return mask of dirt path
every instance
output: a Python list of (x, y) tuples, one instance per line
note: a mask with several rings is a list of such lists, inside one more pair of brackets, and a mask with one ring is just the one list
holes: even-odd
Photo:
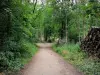
[(38, 45), (40, 48), (38, 52), (33, 58), (31, 62), (27, 65), (23, 71), (23, 74), (21, 75), (83, 75), (81, 73), (76, 70), (73, 66), (69, 64), (65, 61), (64, 61), (62, 57), (61, 57), (56, 53), (54, 52), (50, 49), (51, 45), (51, 44), (46, 43), (44, 44), (40, 43), (42, 44), (38, 44)]

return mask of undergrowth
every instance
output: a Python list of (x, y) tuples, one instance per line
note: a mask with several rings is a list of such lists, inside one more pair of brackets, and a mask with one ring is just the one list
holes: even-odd
[(64, 58), (65, 59), (72, 64), (77, 68), (85, 74), (83, 75), (100, 75), (100, 60), (96, 58), (94, 60), (92, 57), (88, 57), (86, 53), (83, 52), (80, 48), (78, 44), (64, 44), (66, 45), (58, 46), (54, 45), (53, 48), (55, 51), (56, 52), (63, 56)]
[[(6, 49), (5, 53), (3, 50), (0, 54), (0, 64), (3, 64), (1, 65), (0, 66), (0, 71), (5, 73), (5, 75), (9, 75), (9, 72), (13, 73), (11, 72), (18, 72), (22, 67), (23, 69), (24, 65), (28, 63), (31, 59), (33, 55), (37, 52), (37, 48), (36, 45), (28, 41), (24, 40), (23, 40), (18, 43), (14, 42), (10, 40), (10, 41), (7, 42), (7, 44), (5, 44), (5, 49), (6, 47), (5, 51)], [(10, 75), (12, 75), (11, 73)]]
[[(24, 54), (25, 55), (25, 58), (22, 58), (22, 64), (23, 64), (23, 68), (25, 64), (27, 64), (27, 62), (29, 62), (32, 58), (34, 54), (36, 53), (38, 49), (37, 48), (35, 44), (31, 43), (30, 42), (26, 41), (23, 42), (23, 46), (26, 50), (27, 52), (26, 54)], [(28, 53), (28, 54), (27, 54)]]

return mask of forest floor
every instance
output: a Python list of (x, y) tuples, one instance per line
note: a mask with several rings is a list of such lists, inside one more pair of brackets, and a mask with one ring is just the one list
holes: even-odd
[(51, 47), (52, 47), (52, 44), (46, 43), (39, 43), (38, 46), (39, 46), (39, 50), (37, 54), (33, 57), (29, 64), (28, 63), (22, 71), (22, 75), (84, 75), (80, 72), (70, 64), (64, 60), (61, 56), (54, 52)]

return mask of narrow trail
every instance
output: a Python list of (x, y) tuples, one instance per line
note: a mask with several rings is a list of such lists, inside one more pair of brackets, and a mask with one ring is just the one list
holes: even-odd
[(25, 69), (22, 71), (22, 75), (83, 75), (78, 71), (71, 65), (64, 60), (62, 60), (64, 59), (57, 54), (58, 53), (53, 52), (51, 48), (50, 49), (51, 45), (51, 44), (46, 43), (44, 44), (42, 43), (37, 45), (40, 47), (38, 53), (35, 55), (30, 63), (26, 65)]

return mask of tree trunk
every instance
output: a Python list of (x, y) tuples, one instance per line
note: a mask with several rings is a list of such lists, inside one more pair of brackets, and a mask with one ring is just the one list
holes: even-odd
[(66, 19), (66, 44), (68, 41), (68, 21)]

